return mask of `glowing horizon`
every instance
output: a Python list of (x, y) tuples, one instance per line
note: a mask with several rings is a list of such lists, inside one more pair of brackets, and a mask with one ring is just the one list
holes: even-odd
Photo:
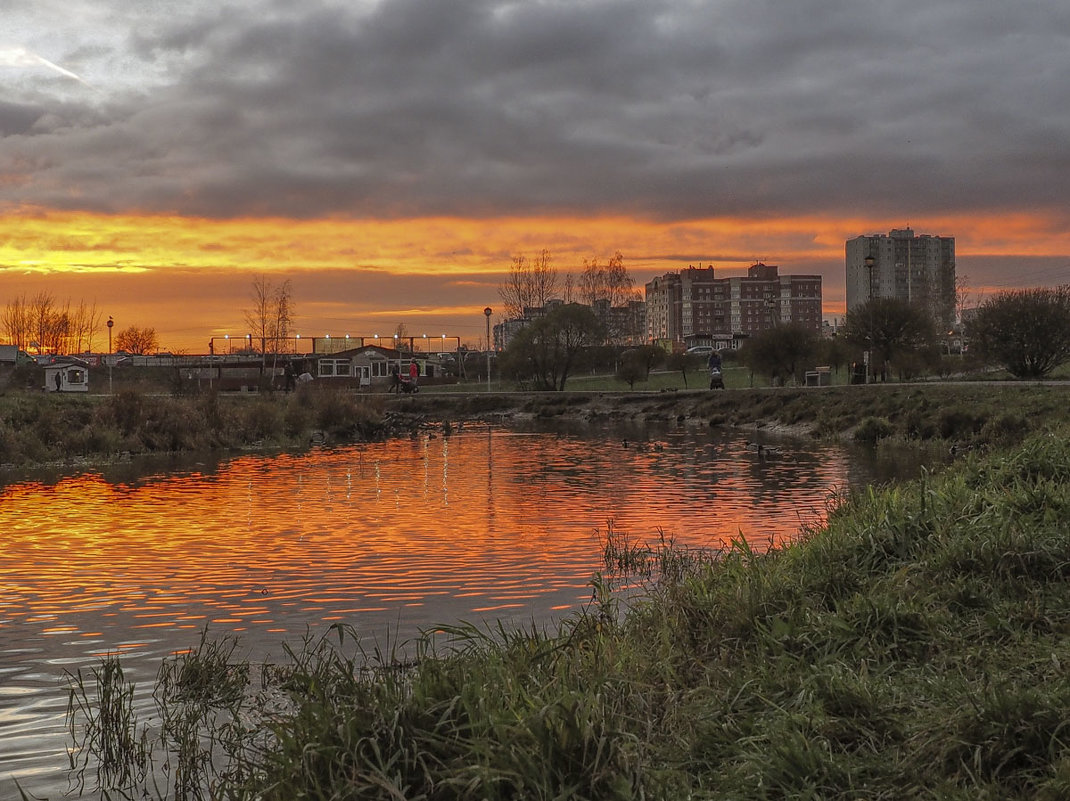
[[(479, 338), (484, 306), (499, 307), (497, 288), (515, 256), (549, 250), (560, 273), (578, 274), (585, 259), (606, 260), (619, 249), (638, 289), (654, 276), (692, 265), (713, 265), (720, 275), (739, 274), (756, 261), (780, 265), (784, 274), (821, 274), (825, 315), (843, 312), (843, 250), (846, 239), (909, 225), (917, 232), (955, 237), (960, 277), (963, 261), (1062, 259), (1070, 250), (1070, 234), (1053, 218), (1030, 214), (932, 218), (922, 224), (877, 222), (862, 218), (795, 217), (775, 220), (731, 217), (670, 223), (626, 217), (506, 217), (480, 220), (440, 217), (400, 220), (242, 218), (223, 220), (157, 215), (106, 215), (38, 210), (0, 218), (0, 263), (4, 275), (0, 303), (44, 289), (60, 300), (95, 302), (127, 324), (154, 325), (164, 348), (197, 351), (212, 337), (244, 332), (242, 306), (248, 301), (249, 279), (258, 273), (293, 281), (299, 328), (313, 335), (390, 333), (400, 323), (416, 333)], [(1028, 274), (999, 272), (968, 276), (976, 287), (1006, 288), (1008, 276), (1029, 285)], [(1035, 277), (1054, 285), (1060, 271), (1047, 269)]]

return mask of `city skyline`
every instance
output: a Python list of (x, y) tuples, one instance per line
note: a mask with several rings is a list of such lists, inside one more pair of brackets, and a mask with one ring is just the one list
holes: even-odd
[(227, 9), (201, 0), (128, 5), (117, 0), (11, 0), (0, 45), (0, 302), (37, 291), (96, 304), (119, 323), (156, 326), (164, 347), (202, 349), (210, 336), (239, 331), (252, 277), (261, 271), (293, 280), (299, 328), (307, 334), (408, 331), (476, 340), (513, 256), (550, 250), (560, 271), (580, 272), (584, 258), (605, 261), (620, 250), (637, 287), (667, 271), (712, 264), (721, 276), (742, 275), (755, 260), (779, 264), (785, 273), (822, 275), (826, 315), (843, 313), (845, 241), (901, 227), (956, 239), (957, 270), (977, 295), (1002, 288), (1060, 284), (1070, 280), (1070, 200), (1064, 179), (1070, 91), (1059, 78), (1070, 68), (1070, 9), (1043, 0), (1012, 8), (973, 0), (928, 4), (906, 0), (880, 4), (811, 0), (784, 8), (772, 4), (633, 0), (572, 3), (475, 0), (285, 3), (262, 0)]

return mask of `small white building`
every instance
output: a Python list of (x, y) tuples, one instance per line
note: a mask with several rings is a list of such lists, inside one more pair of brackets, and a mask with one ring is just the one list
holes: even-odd
[(60, 358), (44, 366), (44, 388), (46, 392), (88, 392), (89, 376), (88, 364), (80, 360)]

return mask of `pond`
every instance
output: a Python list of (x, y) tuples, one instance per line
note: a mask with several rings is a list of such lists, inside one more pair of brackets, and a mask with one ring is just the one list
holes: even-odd
[(163, 657), (196, 644), (204, 627), (216, 634), (235, 633), (250, 659), (281, 659), (282, 646), (341, 621), (362, 634), (368, 647), (390, 648), (439, 623), (504, 621), (514, 626), (546, 625), (582, 607), (591, 597), (590, 579), (601, 567), (601, 543), (609, 526), (634, 542), (655, 541), (662, 534), (688, 546), (718, 547), (740, 536), (762, 550), (824, 520), (830, 497), (849, 488), (904, 477), (916, 467), (879, 461), (869, 452), (810, 442), (766, 441), (760, 454), (742, 433), (685, 426), (532, 425), (511, 427), (467, 426), (446, 435), (440, 429), (404, 439), (296, 454), (249, 455), (217, 463), (190, 463), (139, 476), (96, 472), (6, 484), (0, 490), (0, 729), (0, 798), (16, 795), (14, 780), (35, 793), (56, 798), (66, 790), (66, 674), (94, 667), (105, 653), (122, 653), (127, 675), (138, 683), (139, 704), (148, 704), (152, 681)]

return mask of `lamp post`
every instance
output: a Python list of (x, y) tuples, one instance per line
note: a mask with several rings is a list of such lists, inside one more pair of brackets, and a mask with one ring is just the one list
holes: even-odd
[(870, 378), (872, 371), (872, 364), (874, 339), (873, 280), (872, 275), (876, 260), (872, 255), (864, 257), (864, 264), (867, 270), (868, 276), (868, 298), (867, 302), (869, 321), (867, 336), (871, 348), (867, 351), (865, 360), (866, 368), (866, 384), (871, 383)]
[(491, 386), (491, 345), (490, 322), (491, 316), (493, 312), (491, 307), (488, 306), (483, 310), (486, 318), (486, 333), (487, 353), (486, 357), (487, 371), (487, 387), (489, 393)]
[(114, 325), (113, 317), (109, 316), (107, 323), (109, 342), (108, 351), (109, 349), (108, 360), (109, 392), (109, 396), (113, 393), (112, 379), (112, 365), (113, 361), (112, 354), (112, 329)]

